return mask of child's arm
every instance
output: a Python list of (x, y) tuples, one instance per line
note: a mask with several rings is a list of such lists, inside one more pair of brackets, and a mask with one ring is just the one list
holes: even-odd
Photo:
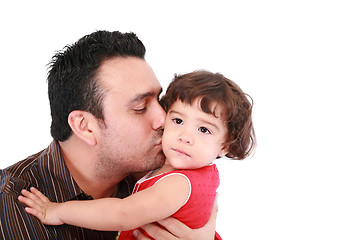
[(190, 186), (188, 180), (182, 175), (177, 174), (175, 175), (170, 175), (164, 178), (151, 187), (123, 199), (113, 198), (105, 198), (96, 200), (82, 201), (71, 201), (63, 203), (51, 203), (47, 198), (34, 188), (29, 192), (24, 189), (23, 196), (18, 197), (20, 201), (26, 204), (31, 208), (26, 208), (26, 211), (40, 219), (45, 224), (58, 225), (64, 223), (91, 229), (107, 231), (130, 230), (141, 226), (145, 224), (163, 219), (171, 215), (181, 208), (186, 201), (190, 192)]

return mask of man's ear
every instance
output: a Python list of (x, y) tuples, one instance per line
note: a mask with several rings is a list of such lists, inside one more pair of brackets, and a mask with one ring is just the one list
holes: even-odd
[(96, 145), (97, 141), (94, 133), (95, 123), (94, 121), (96, 121), (95, 117), (91, 114), (90, 113), (78, 110), (74, 110), (69, 114), (68, 119), (68, 123), (74, 134), (75, 134), (81, 139), (85, 142), (90, 145)]

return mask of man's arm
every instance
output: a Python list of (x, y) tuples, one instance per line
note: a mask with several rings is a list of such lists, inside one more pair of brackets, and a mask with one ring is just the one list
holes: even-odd
[(50, 238), (45, 227), (36, 217), (32, 216), (25, 212), (24, 207), (21, 203), (16, 200), (14, 196), (1, 192), (0, 195), (0, 210), (1, 208), (0, 217), (0, 239), (43, 239), (45, 240)]
[[(157, 222), (165, 227), (168, 231), (161, 228), (155, 224), (148, 224), (142, 227), (150, 236), (157, 240), (214, 240), (215, 236), (215, 231), (217, 212), (218, 212), (217, 197), (216, 197), (210, 217), (208, 221), (202, 228), (196, 229), (192, 229), (188, 227), (184, 224), (177, 220), (171, 217), (165, 219)], [(136, 231), (137, 236), (136, 239), (141, 240), (150, 240), (145, 235), (138, 231)]]

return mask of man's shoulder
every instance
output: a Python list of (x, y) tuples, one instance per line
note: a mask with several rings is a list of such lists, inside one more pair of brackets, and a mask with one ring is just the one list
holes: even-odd
[(1, 195), (2, 197), (4, 193), (5, 194), (13, 196), (15, 198), (20, 194), (21, 190), (22, 189), (27, 188), (25, 189), (29, 188), (30, 185), (31, 184), (23, 179), (18, 178), (3, 172), (5, 171), (1, 170), (0, 179), (0, 189)]
[(34, 184), (28, 176), (29, 167), (22, 167), (25, 160), (23, 160), (5, 169), (0, 170), (0, 206), (1, 210), (0, 217), (0, 229), (4, 229), (0, 233), (0, 239), (50, 239), (47, 231), (44, 225), (34, 217), (30, 217), (24, 209), (25, 205), (17, 200), (17, 199), (20, 194), (22, 189), (26, 188), (27, 189)]
[(21, 190), (25, 188), (28, 189), (31, 185), (35, 184), (37, 180), (36, 177), (38, 170), (38, 160), (37, 162), (38, 157), (41, 152), (31, 156), (8, 167), (0, 170), (0, 189), (1, 195), (5, 194), (10, 195), (16, 198), (20, 194)]

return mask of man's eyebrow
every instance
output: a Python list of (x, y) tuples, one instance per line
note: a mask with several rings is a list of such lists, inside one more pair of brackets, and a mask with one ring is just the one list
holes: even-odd
[(162, 90), (162, 87), (159, 92), (159, 93), (154, 92), (156, 91), (150, 91), (145, 93), (137, 94), (134, 98), (129, 101), (128, 105), (130, 106), (142, 101), (143, 100), (147, 98), (157, 96), (157, 97), (161, 94)]

